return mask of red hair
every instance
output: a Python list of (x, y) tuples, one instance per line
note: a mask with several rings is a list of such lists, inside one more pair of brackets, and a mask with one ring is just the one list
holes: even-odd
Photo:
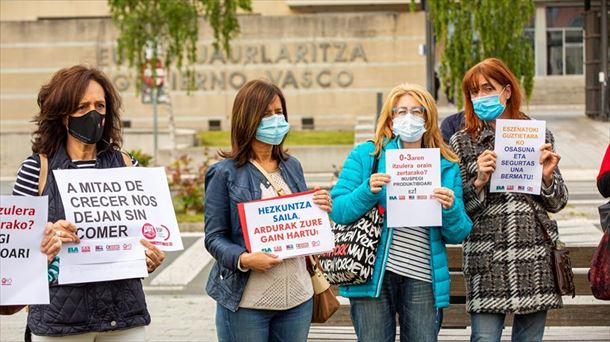
[(508, 119), (524, 119), (525, 117), (520, 110), (522, 95), (520, 85), (515, 76), (505, 64), (499, 58), (487, 58), (469, 69), (464, 76), (462, 83), (462, 88), (464, 97), (465, 129), (470, 135), (475, 135), (479, 129), (483, 126), (483, 122), (474, 112), (473, 106), (470, 94), (473, 92), (478, 94), (479, 88), (478, 80), (481, 75), (490, 85), (492, 79), (503, 87), (510, 85), (511, 95), (509, 99), (507, 99), (505, 112), (508, 112)]

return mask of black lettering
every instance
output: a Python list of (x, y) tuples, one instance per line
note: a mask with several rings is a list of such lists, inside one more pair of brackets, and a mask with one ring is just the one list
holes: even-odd
[(288, 70), (285, 75), (284, 80), (281, 87), (285, 89), (288, 85), (292, 85), (295, 89), (298, 89), (298, 85), (297, 81), (292, 72), (293, 71)]
[(351, 62), (355, 61), (357, 58), (361, 58), (363, 62), (368, 62), (363, 46), (359, 43), (360, 44), (355, 45), (353, 49), (352, 49), (350, 61)]
[(302, 44), (298, 44), (296, 50), (295, 63), (297, 63), (302, 62), (307, 64), (308, 63), (307, 59), (308, 49), (307, 45)]
[[(317, 75), (316, 80), (317, 84), (321, 87), (323, 88), (327, 88), (330, 87), (331, 83), (331, 73), (329, 69), (324, 69)], [(321, 77), (325, 76), (327, 77), (327, 81), (323, 81)]]
[(347, 60), (345, 56), (344, 56), (347, 45), (346, 43), (336, 43), (335, 42), (334, 47), (338, 49), (337, 53), (335, 57), (334, 62), (347, 62)]
[(339, 72), (337, 76), (337, 80), (336, 80), (338, 85), (343, 88), (349, 87), (353, 82), (353, 76), (351, 72), (344, 70), (343, 70)]

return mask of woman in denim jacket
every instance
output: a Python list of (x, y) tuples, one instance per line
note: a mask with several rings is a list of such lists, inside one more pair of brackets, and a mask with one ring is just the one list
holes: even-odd
[[(436, 104), (430, 94), (419, 85), (403, 84), (394, 88), (387, 98), (378, 121), (375, 140), (358, 145), (349, 155), (345, 162), (337, 183), (331, 193), (334, 204), (331, 219), (340, 224), (352, 223), (377, 204), (386, 207), (386, 193), (384, 185), (390, 181), (390, 176), (385, 173), (385, 152), (390, 149), (411, 148), (439, 148), (441, 152), (441, 188), (435, 189), (435, 196), (442, 206), (442, 227), (417, 227), (389, 228), (384, 225), (377, 251), (372, 279), (363, 285), (340, 286), (340, 295), (350, 299), (352, 319), (359, 341), (394, 341), (396, 332), (396, 313), (399, 317), (401, 341), (436, 341), (442, 315), (441, 309), (449, 305), (449, 294), (450, 282), (445, 243), (459, 243), (469, 234), (472, 224), (465, 212), (462, 200), (462, 185), (456, 156), (443, 141), (438, 125)], [(374, 155), (379, 155), (378, 173), (371, 174)]]
[[(255, 80), (247, 83), (240, 89), (235, 99), (232, 112), (231, 135), (232, 151), (220, 153), (225, 159), (211, 166), (206, 175), (205, 184), (205, 246), (216, 261), (210, 274), (207, 286), (207, 293), (217, 301), (216, 326), (219, 341), (306, 341), (312, 315), (312, 304), (313, 288), (304, 258), (280, 259), (273, 254), (255, 251), (250, 253), (246, 250), (237, 208), (238, 203), (274, 197), (285, 194), (306, 191), (303, 169), (298, 161), (287, 154), (283, 147), (284, 139), (289, 130), (285, 99), (280, 89), (268, 81)], [(331, 210), (330, 194), (325, 189), (314, 192), (314, 202), (327, 212)], [(265, 169), (266, 177), (258, 168)], [(268, 177), (276, 184), (271, 184)]]

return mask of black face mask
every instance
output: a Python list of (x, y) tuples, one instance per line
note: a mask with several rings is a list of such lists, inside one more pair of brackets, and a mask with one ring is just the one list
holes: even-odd
[(104, 117), (95, 110), (93, 110), (80, 117), (73, 117), (69, 116), (68, 121), (68, 130), (71, 135), (85, 144), (95, 144), (102, 139), (104, 127)]

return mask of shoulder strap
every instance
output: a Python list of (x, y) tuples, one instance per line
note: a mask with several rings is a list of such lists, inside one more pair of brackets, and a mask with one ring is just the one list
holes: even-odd
[(39, 197), (43, 192), (46, 185), (48, 170), (48, 159), (46, 155), (44, 154), (39, 154), (40, 162), (40, 168), (38, 186), (38, 191)]
[(133, 162), (131, 157), (128, 153), (121, 151), (122, 156), (126, 166), (128, 167), (133, 166)]
[(537, 226), (539, 226), (543, 236), (543, 238), (551, 244), (553, 247), (555, 243), (553, 241), (546, 230), (542, 221), (539, 216), (533, 201), (530, 196), (526, 195), (524, 195), (524, 197), (533, 211), (537, 222)]
[(271, 184), (278, 196), (282, 196), (286, 194), (285, 193), (284, 189), (275, 182), (269, 174), (259, 163), (254, 160), (250, 160), (250, 161), (265, 177)]
[(378, 172), (379, 157), (378, 156), (374, 156), (373, 166), (372, 168), (371, 175)]

